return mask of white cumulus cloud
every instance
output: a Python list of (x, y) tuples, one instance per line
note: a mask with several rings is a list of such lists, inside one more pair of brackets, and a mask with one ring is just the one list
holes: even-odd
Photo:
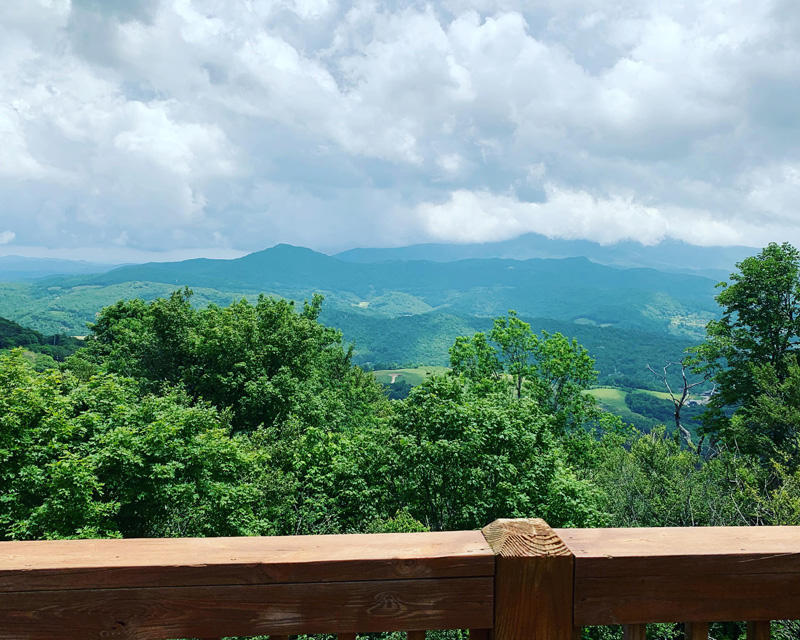
[(503, 238), (527, 231), (607, 242), (628, 239), (651, 243), (670, 237), (703, 244), (760, 243), (775, 239), (800, 242), (800, 74), (800, 5), (783, 0), (665, 3), (654, 0), (479, 0), (394, 1), (282, 0), (254, 3), (243, 0), (34, 0), (9, 5), (0, 22), (0, 228), (15, 229), (2, 251), (39, 246), (57, 252), (190, 250), (247, 251), (286, 241), (327, 249), (436, 240), (463, 242)]

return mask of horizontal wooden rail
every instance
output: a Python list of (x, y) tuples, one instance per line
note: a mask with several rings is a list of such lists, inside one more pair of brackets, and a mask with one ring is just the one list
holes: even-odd
[(14, 542), (0, 542), (0, 638), (9, 640), (118, 638), (144, 640), (171, 638), (207, 638), (266, 634), (279, 637), (302, 633), (337, 633), (346, 638), (357, 632), (398, 631), (449, 628), (491, 629), (493, 621), (494, 554), (479, 531), (462, 532), (291, 537)]
[(100, 639), (147, 640), (262, 635), (281, 640), (300, 633), (332, 633), (340, 640), (356, 640), (356, 633), (405, 631), (409, 640), (425, 640), (425, 629), (469, 629), (472, 640), (573, 640), (582, 626), (624, 624), (625, 640), (644, 640), (647, 622), (684, 622), (686, 640), (706, 640), (710, 621), (748, 621), (748, 640), (768, 640), (771, 620), (800, 618), (800, 527), (617, 529), (552, 529), (542, 520), (498, 520), (482, 530), (438, 533), (246, 538), (0, 542), (0, 640)]
[(574, 620), (577, 625), (633, 624), (655, 622), (765, 621), (800, 617), (800, 527), (697, 527), (689, 528), (591, 529), (556, 529), (555, 533), (574, 556)]

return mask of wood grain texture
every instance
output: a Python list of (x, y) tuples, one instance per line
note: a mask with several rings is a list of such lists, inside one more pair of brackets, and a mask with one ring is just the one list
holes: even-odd
[(575, 623), (581, 625), (627, 624), (649, 622), (669, 622), (680, 620), (690, 622), (725, 621), (747, 619), (795, 619), (800, 608), (800, 576), (789, 573), (745, 575), (738, 573), (712, 575), (698, 571), (678, 577), (669, 575), (644, 575), (622, 578), (575, 578)]
[(702, 622), (753, 619), (757, 620), (795, 618), (800, 607), (800, 527), (699, 527), (691, 528), (587, 529), (560, 529), (555, 532), (575, 556), (574, 619), (576, 625), (613, 624), (635, 624), (649, 622)]
[(483, 534), (487, 542), (496, 555), (503, 557), (514, 557), (571, 556), (571, 552), (552, 528), (543, 519), (499, 519), (484, 527)]
[(573, 596), (573, 556), (557, 535), (542, 519), (525, 519), (521, 520), (497, 520), (482, 530), (487, 541), (497, 556), (495, 579), (495, 616), (493, 634), (494, 640), (573, 640), (572, 608)]
[(85, 540), (20, 542), (0, 542), (0, 591), (202, 585), (221, 584), (265, 584), (285, 582), (305, 582), (481, 576), (492, 576), (494, 571), (494, 555), (479, 531), (313, 536), (171, 539)]
[(708, 640), (709, 626), (708, 622), (687, 622), (684, 626), (684, 630), (685, 640)]
[(554, 531), (576, 557), (576, 577), (633, 576), (643, 573), (656, 573), (660, 575), (681, 575), (685, 570), (702, 565), (702, 571), (714, 573), (800, 573), (800, 527), (668, 527), (664, 528), (590, 529), (558, 529)]
[(771, 623), (768, 621), (751, 621), (747, 623), (747, 640), (769, 640), (771, 631)]
[(637, 624), (635, 625), (625, 625), (623, 628), (623, 640), (646, 640), (646, 624)]
[(238, 636), (266, 634), (291, 635), (302, 633), (344, 633), (415, 630), (422, 628), (452, 628), (487, 627), (492, 625), (492, 578), (481, 577), (423, 580), (369, 581), (330, 583), (133, 589), (40, 591), (3, 594), (0, 610), (0, 640), (51, 640), (56, 637), (65, 640), (121, 639), (128, 640)]

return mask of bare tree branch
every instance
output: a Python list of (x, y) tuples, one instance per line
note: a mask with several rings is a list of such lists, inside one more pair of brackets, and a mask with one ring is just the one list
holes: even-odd
[[(692, 450), (699, 450), (692, 441), (691, 433), (682, 425), (681, 418), (681, 412), (689, 397), (691, 390), (707, 381), (707, 377), (694, 382), (689, 382), (687, 375), (687, 364), (685, 359), (679, 362), (668, 361), (662, 369), (662, 373), (657, 372), (649, 363), (646, 368), (663, 383), (672, 401), (674, 408), (674, 417), (676, 428), (685, 441), (688, 447)], [(680, 366), (682, 385), (679, 397), (673, 392), (668, 379), (669, 373), (669, 369), (672, 365)]]

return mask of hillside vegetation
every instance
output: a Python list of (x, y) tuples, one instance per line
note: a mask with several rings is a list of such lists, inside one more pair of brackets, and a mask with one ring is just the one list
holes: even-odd
[[(447, 366), (449, 362), (448, 350), (458, 336), (488, 330), (493, 322), (491, 318), (436, 313), (396, 318), (371, 317), (324, 309), (320, 317), (322, 322), (341, 329), (346, 341), (355, 343), (354, 361), (368, 369), (395, 369), (425, 365)], [(540, 318), (522, 317), (537, 331), (557, 332), (576, 339), (588, 349), (595, 359), (601, 385), (662, 390), (663, 386), (647, 369), (647, 364), (658, 365), (668, 361), (680, 360), (684, 351), (695, 343), (692, 338), (639, 331), (631, 329), (604, 328), (571, 322)]]
[(62, 360), (76, 351), (81, 345), (81, 341), (67, 335), (45, 335), (32, 329), (24, 327), (13, 321), (0, 316), (0, 350), (8, 350), (21, 347), (30, 352), (47, 355), (54, 360)]
[(0, 358), (0, 538), (10, 540), (75, 537), (252, 535), (474, 529), (498, 517), (540, 517), (562, 527), (790, 524), (800, 522), (800, 324), (800, 253), (791, 247), (772, 245), (744, 263), (717, 297), (723, 311), (693, 355), (692, 372), (712, 379), (718, 390), (709, 399), (702, 427), (689, 432), (693, 415), (685, 411), (674, 429), (637, 430), (602, 408), (602, 403), (624, 405), (635, 415), (657, 419), (667, 399), (645, 390), (597, 389), (596, 363), (586, 346), (558, 332), (538, 331), (512, 310), (492, 320), (487, 329), (458, 336), (449, 347), (450, 371), (430, 370), (404, 400), (390, 401), (374, 377), (353, 364), (353, 353), (338, 331), (320, 323), (321, 296), (301, 306), (265, 296), (224, 305), (194, 306), (187, 288), (150, 302), (139, 299), (117, 301), (98, 312), (81, 350), (61, 364), (39, 372), (18, 348)]
[(0, 312), (41, 330), (61, 330), (81, 334), (100, 308), (124, 296), (126, 290), (148, 300), (166, 293), (165, 289), (189, 286), (211, 301), (221, 302), (245, 295), (264, 293), (295, 300), (309, 299), (315, 292), (325, 295), (328, 308), (379, 317), (395, 317), (439, 311), (458, 316), (493, 317), (513, 308), (526, 317), (544, 317), (596, 326), (625, 328), (699, 337), (706, 322), (715, 316), (713, 279), (642, 269), (622, 269), (600, 265), (583, 258), (515, 260), (475, 259), (444, 263), (421, 261), (366, 264), (347, 262), (302, 248), (281, 245), (234, 260), (198, 259), (172, 263), (155, 263), (122, 267), (97, 275), (44, 279), (33, 283), (4, 285)]

